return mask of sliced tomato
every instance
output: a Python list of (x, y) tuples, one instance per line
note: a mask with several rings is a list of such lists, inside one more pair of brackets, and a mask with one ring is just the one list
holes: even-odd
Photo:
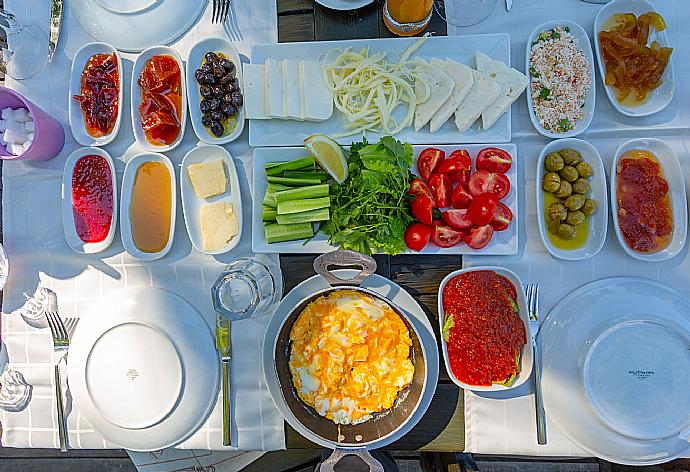
[(477, 196), (486, 193), (494, 193), (499, 200), (505, 197), (510, 192), (510, 180), (503, 174), (491, 173), (485, 170), (478, 170), (471, 176), (468, 184), (468, 188), (471, 194), (476, 197)]
[(431, 238), (432, 242), (437, 246), (442, 248), (446, 248), (454, 246), (462, 241), (465, 236), (465, 232), (451, 227), (439, 221), (435, 221)]
[(489, 243), (492, 238), (494, 231), (493, 227), (489, 225), (484, 226), (471, 228), (468, 233), (463, 239), (466, 244), (470, 247), (474, 249), (480, 249), (484, 247)]
[(512, 212), (509, 207), (502, 203), (498, 201), (494, 214), (493, 218), (490, 222), (490, 225), (493, 227), (494, 231), (502, 231), (508, 228), (513, 218)]
[(428, 181), (431, 192), (437, 208), (444, 208), (450, 205), (453, 187), (449, 177), (444, 174), (434, 173), (429, 177)]
[(436, 171), (437, 173), (452, 174), (471, 170), (471, 159), (469, 153), (464, 150), (457, 150), (452, 152), (449, 158), (440, 163)]
[(417, 251), (422, 251), (431, 238), (432, 232), (433, 231), (431, 226), (420, 223), (413, 223), (408, 226), (404, 234), (404, 240), (407, 247), (412, 250)]
[(501, 149), (495, 148), (486, 148), (479, 152), (476, 159), (476, 170), (485, 170), (494, 173), (506, 173), (512, 167), (512, 156), (507, 152)]
[(424, 195), (420, 195), (415, 197), (411, 204), (411, 211), (413, 216), (420, 222), (428, 225), (432, 225), (433, 215), (433, 200), (429, 197)]
[[(431, 191), (429, 187), (426, 182), (419, 178), (414, 178), (411, 183), (408, 192), (408, 194), (415, 196), (423, 195), (427, 196), (433, 200), (433, 196)], [(434, 204), (435, 207), (435, 201)]]
[(445, 157), (445, 152), (435, 148), (427, 148), (422, 151), (418, 157), (417, 164), (418, 173), (423, 179), (428, 180), (430, 175), (434, 173)]
[(495, 195), (488, 193), (486, 194), (479, 195), (472, 200), (468, 210), (468, 216), (472, 223), (477, 226), (484, 226), (490, 223), (494, 216), (498, 203), (498, 201)]
[(469, 170), (466, 171), (458, 172), (451, 174), (450, 175), (450, 176), (452, 183), (457, 184), (462, 184), (467, 185), (471, 174)]
[(473, 197), (470, 193), (465, 184), (460, 183), (454, 187), (451, 197), (451, 202), (453, 207), (459, 209), (465, 208), (469, 208), (470, 205), (473, 199)]
[(442, 212), (442, 217), (445, 222), (449, 225), (457, 229), (463, 229), (470, 228), (473, 224), (469, 216), (468, 209), (453, 209)]

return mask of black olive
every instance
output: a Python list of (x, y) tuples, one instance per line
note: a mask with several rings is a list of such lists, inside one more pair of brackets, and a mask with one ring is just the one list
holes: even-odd
[(232, 81), (233, 77), (231, 74), (228, 73), (219, 78), (219, 83), (224, 85), (229, 83)]
[(212, 52), (207, 52), (205, 55), (205, 60), (212, 64), (217, 63), (218, 63), (220, 59), (216, 53)]
[(223, 106), (222, 111), (228, 118), (237, 114), (237, 109), (231, 104), (227, 104)]
[(210, 112), (211, 117), (213, 121), (219, 121), (223, 120), (224, 116), (222, 112), (218, 110), (214, 110)]
[(209, 99), (211, 110), (219, 110), (222, 106), (222, 102), (221, 100), (216, 98), (211, 98), (213, 99)]
[(231, 94), (232, 96), (232, 103), (235, 107), (239, 108), (243, 103), (243, 97), (241, 93), (242, 92), (236, 91)]
[(232, 82), (231, 82), (224, 85), (224, 88), (226, 92), (231, 93), (238, 89), (237, 88), (235, 84)]
[(213, 69), (211, 64), (207, 62), (205, 63), (203, 63), (200, 68), (205, 74), (209, 74), (213, 72)]
[(212, 110), (212, 106), (211, 100), (207, 99), (202, 99), (200, 103), (200, 110), (202, 113), (206, 113)]
[(216, 64), (214, 64), (213, 67), (213, 75), (217, 78), (219, 78), (224, 75), (225, 71), (224, 70), (220, 65)]
[(227, 93), (222, 97), (222, 101), (226, 104), (231, 104), (232, 102), (232, 95), (231, 93)]
[(223, 125), (219, 122), (214, 120), (211, 124), (210, 128), (213, 135), (220, 138), (223, 134), (224, 133), (224, 129)]
[(209, 127), (213, 121), (210, 113), (206, 113), (202, 115), (202, 120), (201, 118), (202, 123), (205, 127)]
[(200, 88), (200, 95), (205, 98), (208, 98), (212, 96), (213, 92), (212, 88), (210, 86), (206, 85), (202, 85)]
[(200, 70), (202, 69), (197, 69), (195, 72), (195, 77), (198, 83), (202, 84), (205, 77), (204, 71)]
[(224, 94), (223, 87), (219, 85), (217, 85), (213, 87), (213, 93), (214, 97), (219, 98), (221, 98), (223, 95)]
[(235, 66), (233, 62), (226, 58), (224, 58), (220, 61), (220, 65), (229, 73), (233, 73), (234, 75), (235, 67)]

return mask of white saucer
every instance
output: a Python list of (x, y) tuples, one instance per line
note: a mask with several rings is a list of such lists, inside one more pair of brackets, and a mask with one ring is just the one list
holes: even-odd
[(75, 406), (95, 429), (107, 440), (123, 448), (138, 451), (158, 450), (178, 444), (193, 434), (206, 420), (216, 402), (219, 383), (219, 361), (212, 333), (203, 318), (193, 306), (180, 297), (166, 290), (144, 287), (116, 291), (98, 301), (80, 321), (71, 343), (68, 362), (69, 384)]
[(630, 465), (649, 465), (663, 463), (690, 453), (690, 391), (687, 387), (687, 379), (690, 373), (690, 300), (667, 286), (647, 279), (628, 277), (614, 277), (593, 282), (573, 291), (556, 305), (542, 323), (538, 338), (542, 361), (542, 383), (545, 408), (549, 418), (571, 441), (593, 455), (612, 462)]
[(356, 9), (361, 8), (368, 5), (375, 0), (314, 0), (324, 7), (336, 10), (352, 10)]

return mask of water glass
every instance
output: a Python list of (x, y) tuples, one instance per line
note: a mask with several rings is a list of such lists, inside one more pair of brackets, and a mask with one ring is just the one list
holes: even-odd
[(14, 15), (4, 10), (0, 10), (0, 30), (3, 34), (3, 38), (6, 42), (6, 46), (2, 48), (2, 56), (0, 60), (0, 68), (8, 75), (16, 80), (26, 79), (34, 76), (42, 70), (48, 59), (48, 39), (45, 33), (34, 24), (24, 24), (19, 22)]
[(211, 290), (212, 299), (215, 310), (220, 314), (232, 321), (246, 319), (262, 313), (276, 300), (276, 284), (272, 274), (266, 265), (256, 257), (243, 257), (227, 265), (214, 284)]
[(460, 27), (465, 27), (475, 25), (487, 19), (493, 12), (497, 4), (497, 0), (454, 0), (451, 2), (447, 2), (445, 7), (446, 23)]

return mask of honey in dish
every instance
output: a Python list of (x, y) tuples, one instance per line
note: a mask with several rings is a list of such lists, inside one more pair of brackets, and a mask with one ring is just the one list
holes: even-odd
[(130, 216), (132, 236), (134, 243), (139, 250), (149, 253), (155, 253), (164, 249), (168, 242), (170, 230), (172, 205), (172, 194), (170, 173), (164, 163), (158, 162), (145, 162), (137, 169), (133, 186), (130, 208)]

